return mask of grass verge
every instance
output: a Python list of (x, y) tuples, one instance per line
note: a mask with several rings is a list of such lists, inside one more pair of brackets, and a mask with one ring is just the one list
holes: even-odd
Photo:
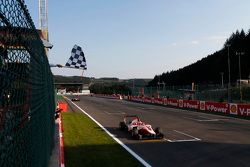
[(62, 100), (64, 98), (60, 95), (56, 95), (57, 100)]
[(130, 167), (140, 166), (144, 166), (133, 157), (117, 143), (109, 136), (97, 125), (90, 119), (85, 115), (81, 113), (76, 113), (78, 112), (73, 113), (67, 112), (68, 113), (63, 113), (62, 117), (63, 121), (63, 130), (64, 130), (63, 134), (64, 138), (65, 154), (65, 167), (76, 167), (86, 166), (97, 167), (101, 166), (114, 167), (125, 167), (132, 166)]

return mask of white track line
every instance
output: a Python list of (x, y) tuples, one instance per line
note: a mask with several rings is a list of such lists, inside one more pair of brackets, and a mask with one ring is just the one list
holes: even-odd
[(177, 131), (178, 130), (173, 130), (174, 132), (187, 136), (193, 138), (191, 139), (186, 139), (174, 140), (176, 139), (173, 140), (167, 139), (168, 142), (173, 142), (171, 143), (176, 142), (190, 142), (197, 141), (201, 141), (201, 139), (195, 137), (190, 135), (183, 132)]
[(194, 139), (190, 139), (176, 140), (171, 140), (169, 139), (166, 141), (174, 143), (175, 142), (188, 142), (199, 141), (201, 140)]
[(190, 120), (192, 120), (200, 122), (211, 122), (220, 121), (220, 119), (198, 119), (187, 117), (182, 117)]
[[(209, 120), (212, 121), (212, 120), (217, 121), (230, 120), (227, 118), (210, 118), (203, 116), (198, 116), (201, 118), (207, 119), (208, 122)], [(204, 119), (203, 121), (205, 121)]]
[(104, 111), (106, 114), (111, 115), (125, 115), (127, 113), (123, 112), (112, 112)]
[(199, 121), (199, 119), (192, 118), (188, 117), (183, 117), (183, 118), (196, 121)]
[(142, 107), (137, 107), (138, 109), (147, 110), (156, 110), (156, 108), (152, 108)]
[[(146, 167), (151, 167), (151, 165), (149, 164), (138, 155), (128, 147), (121, 141), (117, 138), (105, 128), (91, 116), (77, 105), (73, 102), (71, 100), (72, 104), (73, 104), (81, 111), (91, 119), (99, 126), (111, 137), (119, 144), (125, 149), (134, 157)], [(71, 101), (67, 98), (66, 96), (67, 100)]]
[(198, 119), (187, 117), (182, 117), (184, 118), (196, 121), (201, 122), (215, 122), (229, 120), (229, 119), (224, 118), (226, 119), (220, 118), (222, 119), (218, 118), (212, 118), (214, 119), (210, 118), (201, 116), (198, 117), (202, 118), (204, 119)]
[(217, 122), (221, 120), (219, 119), (210, 119), (208, 120), (198, 120), (196, 121), (203, 122)]
[(203, 118), (209, 120), (214, 118), (211, 118), (204, 116), (199, 115), (198, 117)]
[[(185, 135), (192, 138), (197, 141), (200, 141), (201, 139), (195, 137), (185, 133), (177, 130), (172, 130), (174, 131), (181, 134)], [(190, 140), (190, 139), (189, 138), (189, 140)]]

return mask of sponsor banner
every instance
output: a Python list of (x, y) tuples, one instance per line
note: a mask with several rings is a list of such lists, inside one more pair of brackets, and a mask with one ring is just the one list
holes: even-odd
[[(152, 103), (164, 105), (168, 105), (183, 108), (206, 110), (206, 111), (217, 112), (235, 115), (244, 116), (250, 117), (250, 104), (239, 104), (233, 103), (227, 104), (229, 103), (224, 103), (208, 101), (187, 100), (171, 98), (154, 98), (148, 97), (132, 96), (128, 96), (126, 99), (139, 102)], [(107, 98), (122, 99), (120, 95), (115, 94), (111, 95), (101, 94), (94, 94), (91, 96)]]
[(237, 104), (231, 103), (229, 105), (230, 107), (229, 108), (230, 114), (237, 115), (238, 114), (237, 111)]
[(179, 107), (182, 108), (183, 108), (183, 100), (181, 99), (178, 100), (179, 104)]
[(197, 100), (183, 100), (183, 106), (184, 108), (195, 109), (199, 109), (200, 105), (200, 102)]
[(108, 98), (115, 99), (119, 99), (119, 96), (117, 95), (110, 95), (112, 96), (108, 95)]
[(167, 105), (167, 102), (168, 98), (164, 98), (163, 100), (163, 104), (166, 105)]
[(167, 105), (178, 107), (178, 99), (170, 98), (168, 98), (167, 101)]
[(162, 98), (154, 98), (154, 103), (159, 104), (164, 104), (164, 99)]
[(237, 104), (237, 111), (238, 115), (243, 116), (248, 116), (249, 118), (250, 114), (250, 105), (244, 104)]
[(133, 96), (132, 99), (133, 101), (142, 102), (143, 102), (143, 99), (142, 98), (137, 96)]
[(144, 100), (144, 102), (149, 103), (153, 102), (152, 101), (151, 97), (145, 97)]
[(205, 106), (205, 101), (200, 101), (200, 110), (204, 110), (203, 111), (206, 109)]
[(130, 98), (132, 101), (136, 101), (136, 98), (134, 96), (130, 96)]
[(144, 101), (144, 97), (138, 97), (138, 101), (143, 102)]
[(143, 102), (144, 101), (144, 97), (138, 97), (138, 101)]
[(228, 103), (211, 102), (210, 102), (205, 102), (205, 109), (208, 111), (214, 112), (227, 113), (229, 114), (229, 107)]

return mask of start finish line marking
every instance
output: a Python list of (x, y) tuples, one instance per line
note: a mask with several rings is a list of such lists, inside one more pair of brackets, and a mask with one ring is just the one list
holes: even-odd
[(167, 139), (168, 142), (191, 142), (196, 141), (200, 141), (202, 140), (198, 138), (183, 132), (176, 130), (172, 130), (177, 133), (188, 137), (192, 139), (178, 139), (180, 140), (176, 139), (171, 139), (173, 140)]

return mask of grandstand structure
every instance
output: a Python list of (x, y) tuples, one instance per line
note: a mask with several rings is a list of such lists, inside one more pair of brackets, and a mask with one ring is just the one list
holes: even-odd
[(39, 0), (39, 29), (37, 30), (42, 41), (45, 47), (47, 57), (48, 55), (48, 49), (50, 49), (54, 46), (50, 43), (49, 42), (48, 24), (48, 0)]
[(42, 35), (42, 37), (43, 39), (48, 41), (48, 1), (46, 0), (39, 0), (39, 27), (41, 31)]

